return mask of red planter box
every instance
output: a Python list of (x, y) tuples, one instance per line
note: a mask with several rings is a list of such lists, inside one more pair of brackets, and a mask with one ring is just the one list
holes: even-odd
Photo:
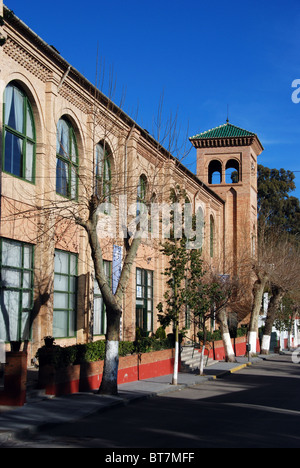
[[(44, 388), (47, 394), (56, 396), (66, 394), (75, 393), (81, 391), (90, 391), (97, 390), (101, 384), (104, 361), (98, 361), (96, 362), (86, 363), (70, 366), (56, 370), (53, 366), (48, 364), (40, 366), (39, 373), (39, 388)], [(140, 380), (174, 373), (173, 372), (174, 360), (174, 350), (170, 349), (136, 355), (132, 355), (119, 358), (118, 384)]]
[[(205, 352), (206, 356), (208, 354), (210, 358), (219, 361), (224, 360), (226, 356), (225, 353), (224, 344), (222, 340), (218, 341), (210, 342), (209, 352)], [(242, 336), (244, 337), (239, 337), (231, 340), (235, 354), (235, 356), (245, 356), (246, 352), (247, 336)], [(257, 350), (260, 350), (260, 343), (258, 338), (257, 343)]]
[(24, 352), (10, 352), (6, 354), (6, 361), (4, 375), (4, 391), (0, 392), (0, 405), (11, 406), (23, 406), (26, 401), (27, 368), (27, 354)]

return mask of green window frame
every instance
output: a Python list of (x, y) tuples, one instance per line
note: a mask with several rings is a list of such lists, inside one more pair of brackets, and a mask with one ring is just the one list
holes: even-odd
[(55, 251), (54, 268), (54, 289), (53, 312), (53, 336), (56, 338), (65, 338), (74, 337), (76, 333), (77, 289), (78, 263), (78, 255), (73, 253), (56, 249)]
[(102, 198), (104, 203), (111, 203), (111, 190), (112, 186), (111, 179), (111, 153), (107, 146), (105, 142), (101, 142), (96, 145), (95, 154), (95, 195), (100, 198)]
[(8, 84), (4, 92), (3, 117), (3, 128), (2, 151), (3, 155), (2, 168), (4, 172), (27, 181), (31, 183), (35, 183), (36, 139), (36, 132), (34, 118), (32, 108), (28, 98), (21, 88), (13, 82)]
[(153, 289), (154, 272), (151, 270), (145, 270), (137, 267), (136, 272), (136, 328), (140, 328), (145, 334), (149, 333), (153, 331), (153, 295), (154, 287)]
[(34, 257), (34, 249), (33, 245), (1, 237), (0, 242), (0, 339), (3, 341), (19, 341), (30, 340), (31, 336), (31, 326), (33, 303), (33, 299), (34, 277), (33, 273)]
[(73, 127), (68, 119), (63, 116), (58, 122), (57, 126), (56, 149), (56, 193), (69, 199), (77, 200), (78, 196), (78, 148), (75, 133)]
[[(101, 291), (96, 280), (94, 278), (94, 300), (93, 323), (93, 336), (100, 336), (105, 334), (107, 329), (106, 311), (106, 307), (104, 303)], [(107, 278), (111, 286), (111, 280), (112, 262), (108, 261), (104, 261), (104, 270)]]
[(139, 180), (137, 190), (137, 207), (136, 216), (138, 216), (141, 214), (140, 205), (145, 203), (147, 188), (147, 180), (145, 176), (143, 175), (142, 174), (139, 178)]

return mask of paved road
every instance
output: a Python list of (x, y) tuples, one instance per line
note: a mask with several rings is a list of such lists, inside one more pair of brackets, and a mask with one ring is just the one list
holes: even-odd
[(100, 448), (113, 449), (124, 448), (148, 448), (160, 450), (167, 448), (177, 450), (191, 448), (300, 448), (300, 364), (294, 364), (290, 356), (282, 356), (278, 355), (235, 373), (228, 377), (132, 404), (89, 417), (77, 423), (65, 424), (37, 435), (30, 441), (11, 442), (12, 447), (31, 447)]

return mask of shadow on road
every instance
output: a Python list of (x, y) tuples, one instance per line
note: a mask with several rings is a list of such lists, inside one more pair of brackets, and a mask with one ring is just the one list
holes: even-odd
[(300, 389), (300, 366), (292, 363), (290, 357), (285, 357), (267, 360), (223, 379), (135, 403), (122, 408), (113, 409), (103, 414), (96, 414), (77, 423), (66, 424), (48, 431), (46, 435), (65, 442), (75, 441), (78, 447), (130, 448), (242, 448), (246, 447), (259, 448), (300, 448), (300, 429), (299, 425), (300, 407), (299, 393)]

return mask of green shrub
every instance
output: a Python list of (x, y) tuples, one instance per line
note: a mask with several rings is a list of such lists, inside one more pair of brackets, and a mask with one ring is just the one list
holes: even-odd
[(155, 337), (160, 340), (165, 340), (166, 338), (166, 334), (165, 330), (161, 325), (157, 330), (155, 334)]
[(119, 356), (124, 356), (132, 354), (135, 352), (135, 347), (133, 342), (121, 341), (119, 344)]
[[(213, 332), (209, 331), (206, 332), (206, 341), (210, 342), (217, 341), (221, 341), (222, 339), (222, 334), (220, 329), (218, 329), (214, 331)], [(235, 336), (240, 337), (245, 336), (247, 333), (247, 327), (243, 326), (242, 327), (237, 329), (237, 335)], [(197, 333), (198, 337), (202, 342), (203, 338), (203, 333), (202, 331)]]
[(222, 340), (222, 335), (221, 330), (217, 329), (219, 330), (216, 330), (213, 332), (212, 341), (218, 341)]
[(242, 327), (237, 329), (237, 337), (242, 337), (247, 335), (248, 330), (247, 326), (242, 326)]
[[(206, 341), (209, 342), (217, 341), (222, 340), (221, 330), (216, 330), (212, 332), (210, 331), (206, 331)], [(198, 332), (198, 338), (201, 340), (199, 341), (203, 341), (203, 332)]]
[[(105, 359), (105, 348), (106, 342), (103, 340), (99, 340), (94, 342), (63, 347), (55, 345), (51, 348), (51, 352), (44, 346), (37, 351), (36, 355), (40, 365), (47, 364), (53, 365), (56, 369), (73, 365), (88, 362), (93, 362)], [(125, 356), (130, 354), (151, 352), (165, 349), (169, 349), (173, 347), (173, 342), (169, 338), (159, 339), (155, 337), (142, 337), (134, 342), (122, 341), (119, 344), (119, 356)]]
[(99, 360), (103, 360), (105, 356), (105, 341), (101, 340), (93, 342), (82, 345), (78, 345), (82, 348), (83, 351), (80, 357), (80, 359), (78, 359), (79, 363), (82, 362), (94, 362)]

